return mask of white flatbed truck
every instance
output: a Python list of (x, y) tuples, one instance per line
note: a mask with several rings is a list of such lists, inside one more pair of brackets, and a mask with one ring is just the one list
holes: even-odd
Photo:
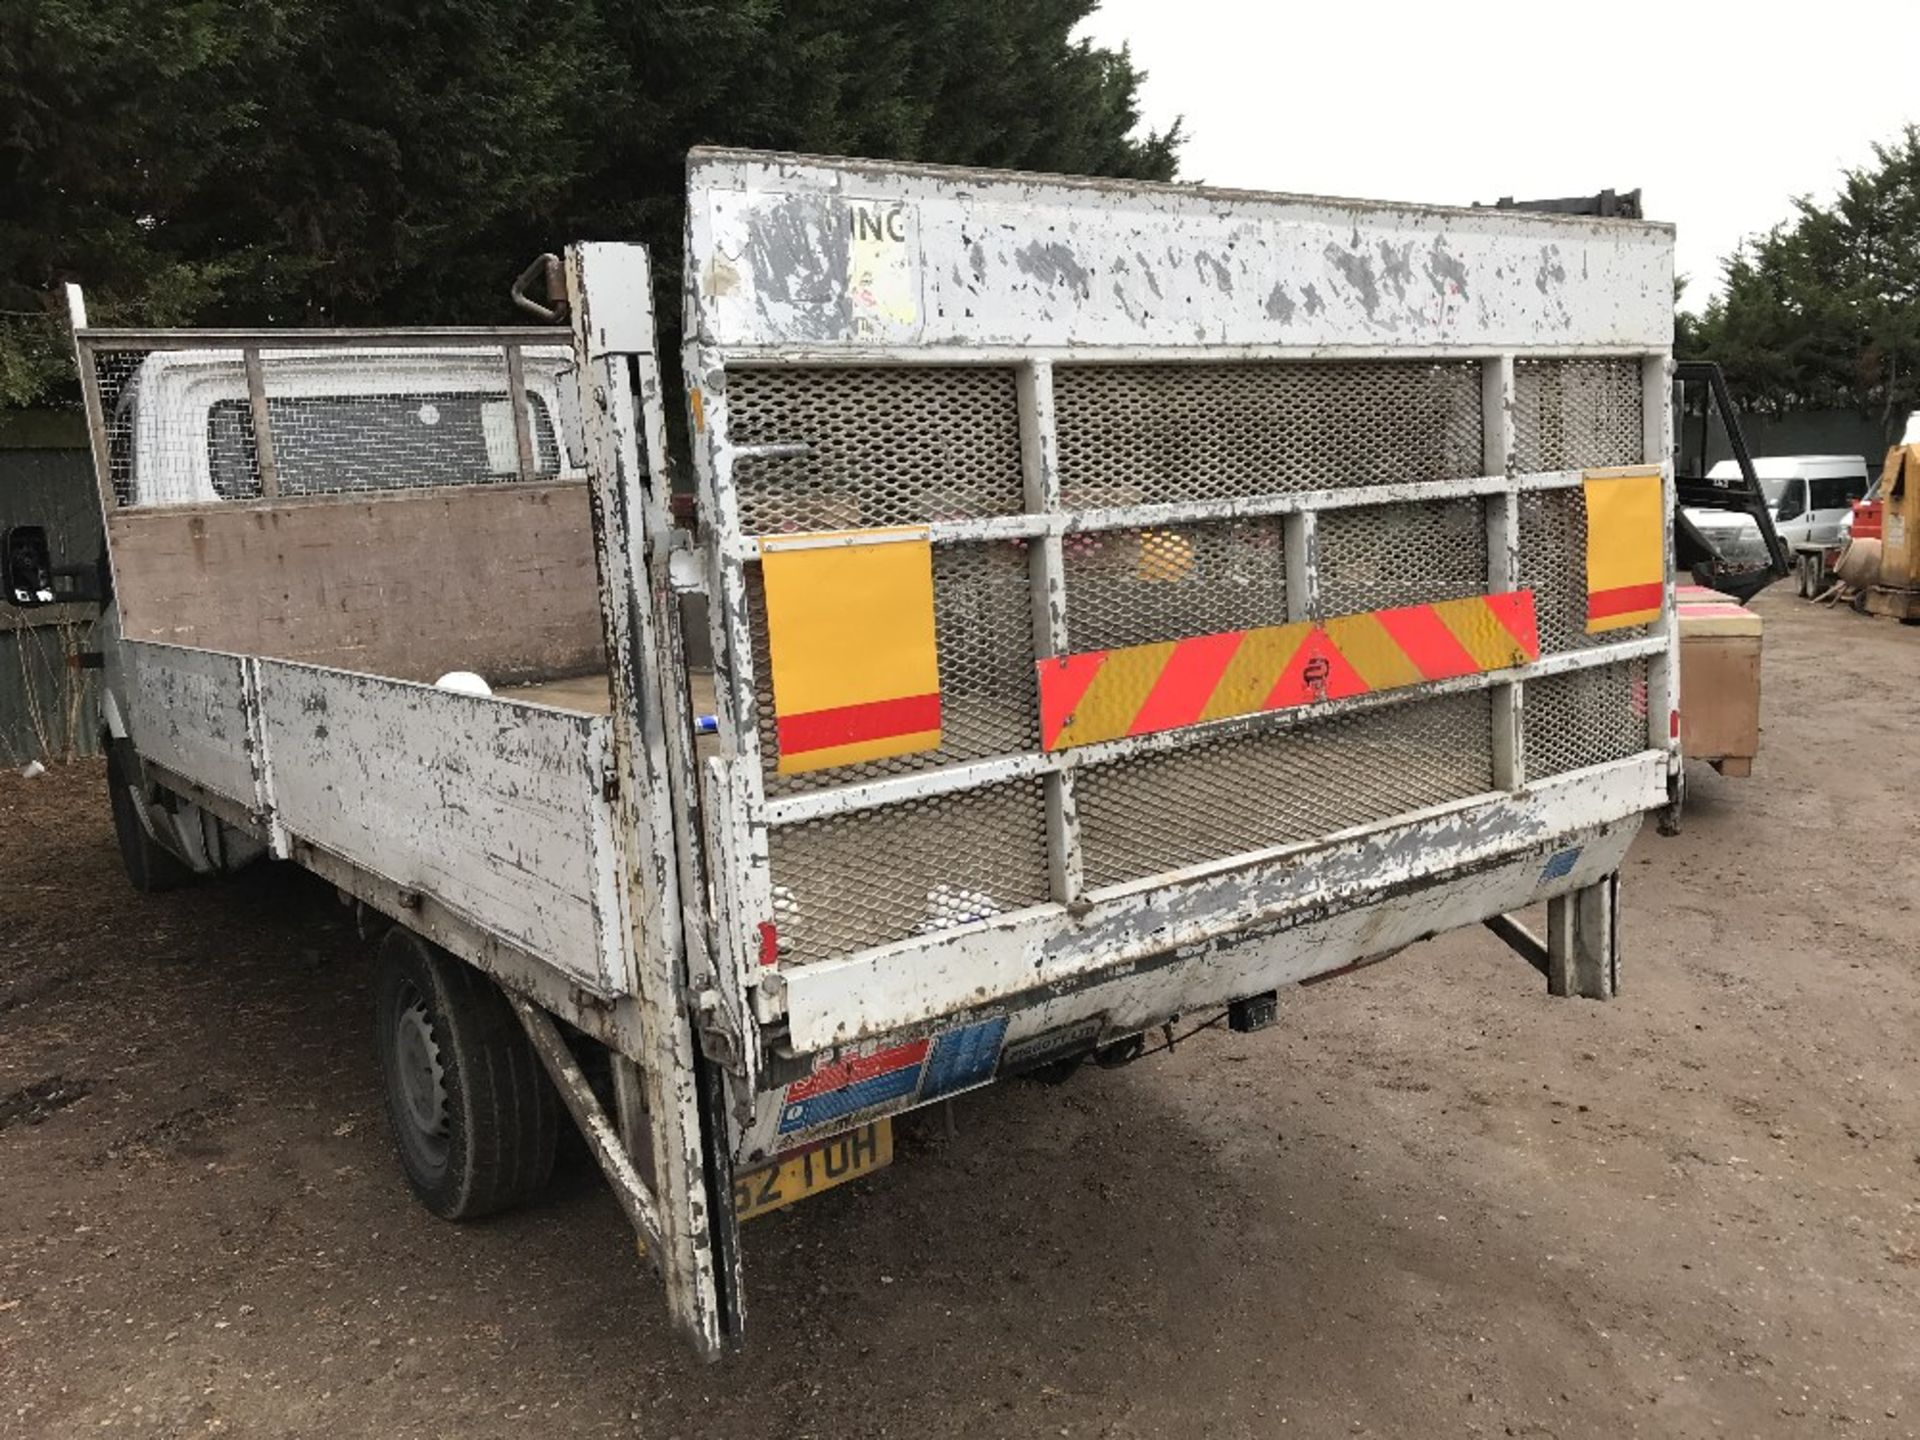
[[(1645, 813), (1677, 804), (1680, 768), (1671, 573), (1644, 584), (1639, 621), (1591, 629), (1596, 477), (1638, 476), (1671, 516), (1671, 230), (1634, 221), (1417, 207), (705, 150), (689, 157), (683, 377), (698, 525), (676, 527), (648, 256), (631, 244), (576, 244), (564, 256), (567, 327), (436, 331), (139, 331), (90, 328), (75, 292), (75, 338), (108, 535), (100, 580), (24, 527), (5, 540), (8, 599), (99, 598), (115, 823), (135, 884), (165, 885), (269, 856), (311, 869), (355, 904), (382, 956), (377, 1009), (395, 1143), (414, 1190), (450, 1219), (529, 1199), (546, 1179), (561, 1106), (578, 1122), (661, 1277), (675, 1323), (708, 1356), (742, 1338), (739, 1216), (884, 1159), (887, 1117), (1012, 1073), (1130, 1055), (1173, 1018), (1228, 1011), (1240, 1031), (1269, 1022), (1276, 992), (1482, 921), (1545, 971), (1553, 994), (1617, 992), (1619, 868)], [(686, 597), (705, 598), (714, 663), (711, 699), (687, 666)], [(1548, 901), (1544, 938), (1506, 917)]]

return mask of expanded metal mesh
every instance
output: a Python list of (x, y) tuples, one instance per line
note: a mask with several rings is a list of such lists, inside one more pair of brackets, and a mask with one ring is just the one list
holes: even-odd
[[(1070, 511), (1469, 477), (1483, 473), (1480, 363), (1366, 362), (1219, 364), (1069, 364), (1054, 368), (1054, 402), (1063, 506)], [(1492, 697), (1485, 691), (1408, 699), (1303, 726), (1276, 725), (1076, 771), (1078, 822), (1087, 885), (1097, 889), (1376, 824), (1494, 790)], [(734, 446), (804, 447), (803, 455), (736, 458), (741, 530), (753, 534), (1014, 515), (1025, 512), (1016, 384), (1011, 368), (902, 366), (737, 369), (728, 375), (728, 424)], [(1044, 785), (1020, 780), (771, 830), (776, 916), (784, 959), (802, 963), (927, 934), (1049, 900)], [(749, 566), (749, 616), (766, 791), (774, 797), (1038, 749), (1030, 552), (1024, 541), (939, 545), (933, 553), (944, 738), (938, 752), (781, 777), (763, 601)], [(1284, 522), (1270, 517), (1073, 532), (1062, 538), (1068, 649), (1077, 653), (1280, 623), (1288, 617)], [(1334, 616), (1483, 595), (1490, 583), (1486, 501), (1460, 498), (1321, 511), (1316, 521), (1319, 613)], [(1639, 361), (1522, 361), (1517, 370), (1520, 468), (1534, 470), (1636, 463), (1642, 456)], [(1646, 747), (1646, 666), (1530, 681), (1525, 690), (1531, 775), (1549, 774), (1634, 754)], [(1578, 489), (1522, 497), (1522, 582), (1534, 590), (1547, 654), (1585, 643), (1585, 513)]]
[(1482, 472), (1480, 369), (1477, 362), (1342, 361), (1220, 364), (1113, 364), (1056, 366), (1053, 383), (1062, 501), (1070, 509), (1229, 498), (1475, 476)]
[(1038, 748), (1037, 695), (1027, 551), (1022, 543), (935, 547), (933, 560), (937, 647), (942, 709), (942, 745), (938, 750), (793, 775), (777, 774), (777, 736), (764, 596), (757, 567), (748, 568), (749, 619), (763, 774), (768, 795), (784, 795)]
[(900, 366), (892, 367), (798, 367), (730, 370), (727, 377), (728, 433), (734, 446), (806, 446), (803, 457), (737, 457), (734, 467), (741, 527), (748, 534), (834, 530), (1020, 513), (1025, 501), (1014, 374), (1012, 369), (964, 366)]
[(1177, 639), (1285, 622), (1286, 610), (1283, 533), (1277, 518), (1074, 534), (1063, 541), (1069, 650), (1083, 651)]
[(1586, 630), (1588, 596), (1586, 570), (1587, 521), (1584, 494), (1579, 487), (1560, 490), (1523, 493), (1519, 498), (1520, 542), (1520, 586), (1533, 591), (1542, 654), (1550, 654), (1632, 639), (1648, 634), (1649, 626), (1625, 627), (1589, 635)]
[(1523, 360), (1516, 361), (1514, 415), (1516, 464), (1520, 473), (1636, 464), (1644, 461), (1641, 362), (1638, 358)]
[(1083, 862), (1089, 887), (1112, 885), (1277, 845), (1300, 842), (1492, 790), (1491, 697), (1481, 692), (1428, 698), (1319, 722), (1309, 726), (1211, 741), (1169, 753), (1125, 759), (1079, 771), (1075, 791), (1082, 831)]
[[(151, 352), (143, 350), (96, 351), (92, 356), (109, 443), (109, 471), (117, 503), (126, 505), (134, 502), (132, 468), (134, 407), (138, 392), (135, 377)], [(169, 458), (161, 457), (153, 463), (168, 466)], [(177, 456), (171, 463), (180, 463)]]
[[(274, 477), (280, 498), (510, 482), (522, 478), (505, 351), (496, 346), (368, 350), (262, 350), (260, 364)], [(147, 506), (253, 500), (268, 494), (241, 349), (169, 350), (113, 349), (94, 351), (115, 494), (119, 504)], [(566, 468), (555, 411), (564, 351), (535, 346), (524, 352), (533, 477), (556, 477)]]
[(1319, 594), (1322, 613), (1332, 616), (1421, 604), (1485, 594), (1488, 586), (1488, 543), (1483, 502), (1476, 498), (1388, 505), (1322, 512), (1319, 517)]
[(1524, 686), (1524, 709), (1526, 773), (1532, 780), (1626, 758), (1650, 748), (1648, 669), (1645, 659), (1533, 679)]
[(771, 875), (781, 958), (792, 963), (817, 960), (981, 920), (1044, 902), (1049, 894), (1043, 791), (1039, 781), (1023, 781), (773, 829), (770, 838)]

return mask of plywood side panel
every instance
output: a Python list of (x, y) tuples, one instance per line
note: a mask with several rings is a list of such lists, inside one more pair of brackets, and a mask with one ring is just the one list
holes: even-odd
[(115, 581), (123, 631), (127, 638), (298, 661), (428, 682), (453, 669), (474, 670), (495, 684), (551, 678), (604, 668), (586, 487), (576, 483), (481, 487), (215, 507), (124, 509), (109, 518)]
[(611, 984), (592, 910), (604, 762), (604, 719), (521, 706), (368, 676), (262, 660), (259, 664), (259, 704), (278, 820), (292, 834), (404, 886), (432, 896), (513, 944), (545, 959), (583, 985), (606, 994)]

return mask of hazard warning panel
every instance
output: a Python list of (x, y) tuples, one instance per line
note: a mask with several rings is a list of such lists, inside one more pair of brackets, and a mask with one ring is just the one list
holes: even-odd
[(1538, 659), (1539, 650), (1533, 592), (1524, 590), (1388, 610), (1048, 658), (1038, 662), (1043, 744), (1052, 751), (1230, 718), (1508, 668)]
[(760, 543), (780, 773), (804, 772), (940, 748), (942, 721), (930, 540), (925, 526), (761, 538)]
[(1586, 471), (1583, 480), (1587, 525), (1588, 633), (1596, 633), (1645, 624), (1659, 617), (1666, 578), (1666, 509), (1660, 469), (1633, 468)]

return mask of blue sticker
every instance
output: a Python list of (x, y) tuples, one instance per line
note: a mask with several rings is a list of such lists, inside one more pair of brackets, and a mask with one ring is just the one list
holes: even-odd
[(873, 1107), (912, 1096), (919, 1076), (918, 1067), (912, 1067), (870, 1077), (839, 1089), (813, 1095), (784, 1107), (777, 1127), (781, 1135), (809, 1129)]
[(1582, 852), (1582, 848), (1576, 846), (1558, 852), (1549, 858), (1541, 877), (1544, 882), (1563, 878), (1572, 872)]
[(929, 1100), (986, 1083), (994, 1074), (1009, 1020), (1003, 1016), (947, 1032), (939, 1036), (927, 1065), (920, 1092), (920, 1099)]

